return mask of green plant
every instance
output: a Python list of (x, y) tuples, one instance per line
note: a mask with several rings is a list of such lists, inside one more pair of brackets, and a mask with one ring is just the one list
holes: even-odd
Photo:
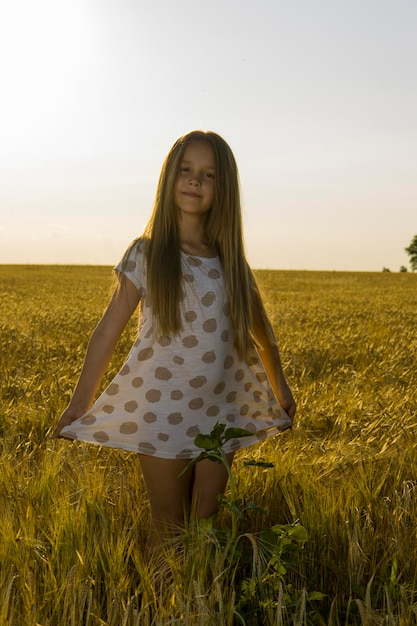
[[(204, 458), (225, 465), (229, 479), (230, 495), (219, 495), (220, 506), (229, 512), (231, 520), (231, 527), (214, 528), (214, 519), (200, 521), (199, 528), (216, 536), (217, 544), (229, 557), (229, 566), (233, 571), (239, 568), (243, 575), (238, 582), (239, 589), (238, 614), (245, 625), (244, 615), (251, 615), (251, 618), (260, 617), (259, 612), (266, 608), (273, 608), (277, 597), (285, 582), (288, 565), (294, 565), (298, 554), (302, 549), (307, 540), (307, 531), (297, 522), (290, 524), (275, 524), (270, 527), (261, 529), (258, 533), (239, 533), (239, 521), (246, 511), (256, 511), (267, 514), (267, 510), (251, 502), (245, 505), (243, 499), (237, 497), (236, 491), (235, 478), (226, 457), (224, 446), (229, 440), (252, 435), (251, 431), (233, 427), (228, 428), (223, 424), (217, 423), (209, 434), (199, 434), (195, 439), (196, 446), (202, 449), (201, 453), (191, 461), (182, 473), (190, 470)], [(249, 467), (274, 468), (274, 463), (246, 459), (244, 466)], [(298, 591), (288, 588), (285, 593), (286, 604), (297, 604)], [(324, 594), (314, 593), (309, 597), (317, 600), (322, 598)], [(252, 553), (248, 555), (248, 545)]]

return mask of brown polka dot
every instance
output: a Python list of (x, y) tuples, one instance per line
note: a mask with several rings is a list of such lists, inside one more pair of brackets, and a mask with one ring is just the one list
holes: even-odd
[(246, 382), (244, 386), (245, 391), (248, 392), (252, 386), (252, 383), (250, 382)]
[(172, 425), (176, 425), (180, 424), (183, 420), (183, 417), (181, 413), (177, 412), (175, 413), (171, 413), (167, 418), (168, 423), (169, 423)]
[(236, 371), (234, 377), (237, 382), (238, 382), (242, 381), (245, 375), (245, 374), (244, 370), (240, 369)]
[(148, 412), (144, 414), (143, 417), (144, 422), (149, 424), (155, 422), (157, 418), (156, 414), (152, 412)]
[(220, 278), (221, 274), (220, 273), (217, 269), (213, 268), (208, 273), (208, 277), (212, 279), (216, 279)]
[(156, 450), (156, 449), (151, 443), (147, 442), (140, 442), (138, 445), (138, 451), (141, 453), (151, 455), (155, 454)]
[(161, 397), (161, 393), (159, 390), (155, 389), (151, 389), (146, 392), (145, 396), (148, 402), (154, 403), (159, 402)]
[(165, 433), (158, 433), (157, 437), (160, 441), (164, 441), (165, 442), (169, 440), (169, 435)]
[(198, 388), (203, 386), (207, 381), (206, 377), (204, 376), (198, 376), (189, 381), (189, 385), (193, 388)]
[(197, 318), (197, 315), (195, 311), (187, 311), (184, 316), (186, 321), (190, 323), (194, 322)]
[(123, 366), (119, 373), (121, 376), (128, 375), (130, 372), (130, 368), (127, 364)]
[(170, 396), (172, 400), (181, 400), (183, 397), (183, 392), (179, 390), (173, 390)]
[(107, 389), (106, 390), (106, 394), (112, 396), (117, 395), (119, 391), (119, 385), (115, 383), (111, 383)]
[(237, 439), (236, 439), (229, 441), (230, 448), (232, 451), (236, 451), (239, 450), (242, 444), (242, 442)]
[(258, 390), (255, 390), (253, 393), (253, 397), (255, 402), (260, 402), (261, 400), (262, 395), (262, 391)]
[(107, 414), (112, 414), (115, 409), (115, 407), (111, 405), (104, 405), (103, 408), (103, 412), (105, 412)]
[(182, 365), (184, 362), (184, 358), (180, 356), (174, 356), (173, 358), (173, 362), (178, 365)]
[(138, 407), (138, 403), (137, 402), (133, 400), (126, 403), (124, 406), (125, 411), (129, 413), (132, 413), (136, 411)]
[(253, 366), (258, 364), (259, 363), (259, 359), (258, 358), (255, 353), (255, 355), (249, 357), (247, 361), (250, 366)]
[(161, 346), (165, 347), (171, 344), (172, 343), (172, 339), (170, 337), (166, 336), (160, 336), (157, 341)]
[(137, 355), (137, 359), (140, 361), (144, 361), (149, 359), (153, 357), (154, 352), (152, 348), (148, 347), (143, 349), (139, 351)]
[(195, 410), (197, 410), (201, 408), (204, 404), (204, 400), (201, 398), (195, 398), (191, 400), (188, 405), (190, 409)]
[(140, 344), (141, 343), (141, 339), (138, 338), (135, 342), (134, 345), (136, 347), (138, 347)]
[(240, 409), (240, 415), (243, 416), (247, 415), (249, 411), (249, 405), (245, 404), (246, 405), (242, 405)]
[(130, 259), (124, 265), (123, 269), (128, 272), (134, 272), (136, 268), (137, 265), (135, 261)]
[(206, 414), (209, 417), (214, 417), (218, 415), (220, 411), (219, 407), (215, 405), (212, 405), (207, 409)]
[(207, 351), (202, 357), (202, 361), (205, 363), (209, 364), (215, 362), (216, 358), (216, 355), (214, 351)]
[(227, 422), (231, 423), (235, 422), (235, 415), (233, 414), (228, 414), (226, 417)]
[(256, 411), (250, 416), (255, 419), (260, 416), (262, 415), (261, 411)]
[(234, 362), (234, 361), (233, 357), (229, 355), (229, 356), (226, 357), (224, 361), (224, 369), (228, 369), (231, 368)]
[(138, 426), (136, 422), (125, 422), (121, 424), (120, 429), (119, 429), (121, 434), (133, 434), (138, 431)]
[(250, 423), (246, 424), (244, 428), (252, 433), (255, 433), (256, 431), (256, 427), (253, 423), (249, 422)]
[(202, 326), (204, 331), (208, 333), (211, 333), (216, 331), (217, 327), (217, 322), (214, 318), (210, 318), (204, 322)]
[(109, 437), (107, 433), (103, 431), (98, 431), (93, 434), (94, 439), (98, 442), (103, 443), (108, 441), (109, 439)]
[(155, 371), (155, 378), (166, 381), (171, 379), (172, 378), (172, 374), (167, 368), (163, 367), (157, 367)]
[(226, 317), (228, 317), (230, 313), (230, 306), (228, 302), (226, 302), (223, 307), (223, 312)]
[(224, 342), (228, 342), (229, 338), (229, 331), (227, 330), (223, 330), (221, 334), (221, 340)]
[(197, 267), (202, 265), (202, 261), (197, 257), (193, 256), (188, 256), (187, 261), (190, 266), (194, 266)]
[(215, 386), (214, 390), (213, 390), (215, 394), (220, 394), (224, 391), (225, 387), (225, 383), (224, 382), (220, 382)]
[(194, 281), (194, 276), (191, 274), (185, 273), (183, 276), (183, 277), (185, 281), (190, 283)]
[(136, 377), (131, 381), (131, 385), (135, 388), (138, 388), (142, 386), (143, 384), (143, 378), (141, 377)]
[(189, 335), (191, 336), (184, 337), (182, 341), (184, 347), (189, 348), (193, 348), (197, 346), (198, 345), (198, 341), (196, 336), (194, 335)]
[(260, 382), (265, 382), (267, 380), (267, 376), (266, 374), (262, 372), (258, 372), (256, 375), (257, 380)]
[(256, 436), (259, 441), (262, 441), (266, 439), (267, 437), (267, 432), (266, 434), (265, 430), (261, 430), (256, 433)]
[(187, 429), (186, 434), (189, 437), (195, 438), (201, 432), (199, 426), (197, 425), (195, 425)]
[(185, 449), (176, 455), (176, 459), (188, 459), (192, 458), (192, 454), (191, 450), (190, 450)]
[(86, 416), (82, 418), (81, 423), (86, 425), (90, 425), (95, 423), (96, 419), (97, 418), (93, 415), (86, 415)]
[(202, 297), (201, 302), (204, 305), (202, 306), (208, 307), (212, 305), (216, 298), (216, 296), (214, 292), (208, 292)]
[(153, 329), (151, 327), (146, 334), (145, 337), (145, 338), (149, 338), (148, 339), (152, 337), (153, 333)]
[[(281, 410), (278, 408), (277, 407), (274, 411), (273, 415), (273, 419), (281, 419), (283, 417)], [(285, 415), (283, 416), (285, 417), (287, 416)]]
[(237, 392), (233, 391), (234, 392), (229, 392), (226, 396), (226, 400), (229, 404), (230, 403), (235, 401), (237, 396)]

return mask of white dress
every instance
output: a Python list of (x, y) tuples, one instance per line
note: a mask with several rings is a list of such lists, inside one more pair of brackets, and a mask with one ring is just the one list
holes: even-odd
[(168, 459), (189, 459), (198, 456), (201, 451), (193, 442), (198, 433), (209, 434), (217, 422), (248, 430), (252, 435), (229, 440), (224, 447), (225, 452), (235, 451), (275, 435), (291, 426), (291, 420), (279, 404), (271, 388), (260, 358), (255, 354), (250, 365), (239, 359), (233, 344), (233, 333), (229, 325), (228, 307), (221, 266), (219, 259), (192, 256), (182, 252), (183, 289), (184, 297), (181, 303), (183, 331), (176, 337), (155, 337), (152, 328), (152, 314), (146, 298), (146, 268), (143, 250), (147, 240), (137, 239), (129, 248), (116, 270), (123, 273), (137, 288), (144, 303), (139, 334), (122, 369), (86, 414), (61, 431), (63, 437)]

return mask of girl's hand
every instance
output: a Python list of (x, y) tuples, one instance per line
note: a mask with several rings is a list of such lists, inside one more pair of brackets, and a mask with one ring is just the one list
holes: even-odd
[(279, 402), (283, 409), (284, 409), (291, 419), (295, 419), (294, 418), (296, 411), (296, 404), (294, 398), (290, 389), (286, 381), (280, 381), (278, 384), (277, 394), (277, 398)]
[(62, 414), (50, 438), (50, 439), (54, 439), (60, 437), (61, 430), (66, 426), (70, 425), (74, 421), (85, 414), (85, 410), (76, 409), (69, 406)]

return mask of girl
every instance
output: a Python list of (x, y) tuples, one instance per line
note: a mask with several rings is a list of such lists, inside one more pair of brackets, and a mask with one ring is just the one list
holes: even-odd
[[(295, 413), (295, 402), (283, 374), (278, 349), (253, 276), (244, 255), (237, 165), (230, 148), (222, 138), (213, 132), (194, 131), (177, 140), (165, 159), (158, 184), (153, 213), (142, 237), (133, 242), (116, 268), (118, 285), (105, 313), (91, 337), (81, 374), (69, 405), (62, 415), (52, 435), (138, 452), (151, 508), (150, 547), (168, 535), (168, 528), (181, 528), (185, 512), (192, 506), (197, 518), (208, 518), (217, 512), (217, 495), (226, 489), (227, 473), (223, 465), (207, 460), (200, 461), (191, 472), (181, 473), (191, 459), (201, 452), (193, 443), (197, 433), (208, 434), (217, 422), (249, 430), (253, 435), (227, 442), (227, 457), (230, 464), (237, 449), (253, 444), (290, 427)], [(94, 405), (94, 397), (122, 331), (138, 305), (142, 308), (139, 335), (124, 366)]]

